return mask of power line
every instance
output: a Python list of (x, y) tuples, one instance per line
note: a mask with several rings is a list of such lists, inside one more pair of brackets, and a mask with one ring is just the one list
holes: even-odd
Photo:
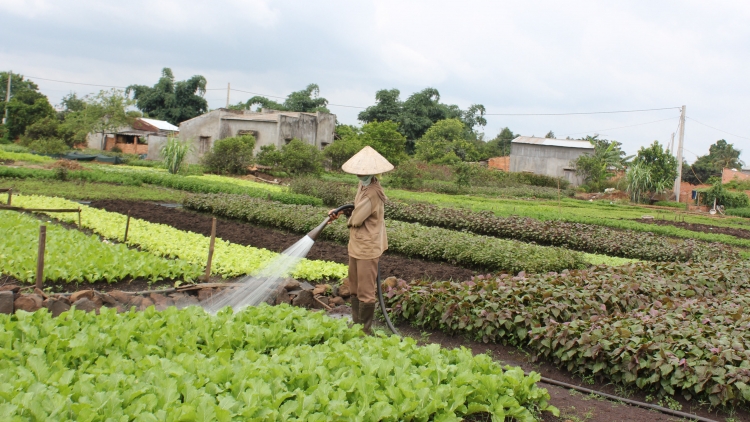
[(650, 124), (658, 122), (661, 122), (670, 120), (675, 119), (675, 117), (671, 117), (671, 118), (664, 119), (648, 122), (637, 124), (631, 125), (612, 128), (596, 130), (592, 130), (574, 133), (572, 133), (565, 136), (567, 136), (580, 134), (585, 133), (600, 132), (619, 129), (640, 126)]
[(583, 115), (606, 114), (628, 113), (643, 112), (665, 110), (680, 109), (680, 107), (667, 107), (663, 108), (643, 109), (609, 111), (587, 112), (556, 113), (485, 113), (485, 115), (500, 116), (552, 116), (575, 115)]
[(97, 84), (81, 83), (77, 82), (65, 81), (50, 79), (38, 77), (29, 76), (25, 76), (26, 80), (33, 78), (33, 79), (49, 81), (55, 82), (82, 85), (100, 87), (125, 89), (128, 87), (117, 86), (103, 85)]
[[(609, 111), (585, 112), (553, 113), (485, 113), (484, 116), (551, 116), (582, 115), (611, 114), (657, 111), (665, 110), (680, 109), (680, 107), (667, 107), (663, 108), (641, 109)], [(31, 76), (24, 76), (28, 79), (34, 79), (62, 83), (88, 86), (112, 88), (126, 89), (128, 87), (97, 84), (84, 83), (51, 79)], [(273, 98), (286, 99), (286, 97), (275, 96), (254, 92), (232, 88), (233, 91)], [(330, 106), (364, 109), (369, 107), (328, 103)], [(222, 88), (212, 88), (205, 91), (221, 90), (225, 90)], [(743, 137), (736, 135), (732, 135), (734, 136)], [(713, 129), (720, 130), (715, 128)]]
[(688, 119), (701, 125), (711, 128), (720, 132), (734, 136), (740, 138), (748, 140), (750, 140), (750, 138), (738, 135), (728, 132), (722, 130), (706, 124), (700, 122), (696, 120), (689, 117), (685, 117)]

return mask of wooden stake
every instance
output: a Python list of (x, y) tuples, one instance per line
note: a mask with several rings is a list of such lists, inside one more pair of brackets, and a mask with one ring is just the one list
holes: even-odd
[(41, 224), (39, 234), (38, 255), (37, 262), (36, 283), (36, 287), (43, 291), (44, 267), (44, 257), (46, 242), (46, 226)]
[(214, 250), (216, 230), (216, 219), (215, 216), (212, 220), (212, 225), (210, 241), (209, 248), (207, 263), (205, 272), (204, 281), (208, 282), (210, 277), (211, 267), (213, 254)]
[(125, 232), (124, 237), (124, 241), (122, 242), (126, 243), (128, 235), (130, 218), (130, 210), (128, 210), (127, 215)]
[(561, 211), (561, 207), (560, 190), (560, 180), (559, 177), (557, 181), (558, 187), (558, 212), (560, 215)]
[(8, 191), (8, 196), (7, 205), (9, 206), (11, 205), (12, 193), (12, 189), (11, 187)]
[(81, 210), (79, 207), (78, 212), (78, 226), (80, 230), (82, 228), (81, 217)]

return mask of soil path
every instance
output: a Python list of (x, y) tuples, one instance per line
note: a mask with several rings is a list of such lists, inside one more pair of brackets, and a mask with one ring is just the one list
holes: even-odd
[[(498, 344), (487, 344), (456, 336), (451, 336), (439, 331), (423, 331), (405, 324), (399, 324), (398, 328), (402, 334), (412, 337), (421, 342), (438, 344), (446, 348), (467, 347), (475, 354), (490, 353), (493, 359), (505, 365), (520, 366), (527, 372), (534, 371), (547, 378), (646, 403), (646, 395), (638, 391), (618, 388), (602, 380), (588, 379), (584, 382), (581, 378), (545, 362), (531, 362), (531, 354), (524, 349)], [(548, 390), (551, 397), (551, 404), (559, 409), (562, 415), (558, 418), (546, 413), (542, 420), (548, 422), (657, 422), (678, 421), (682, 419), (656, 411), (611, 401), (598, 396), (592, 396), (572, 390), (540, 382), (538, 385)], [(682, 406), (681, 411), (694, 414), (719, 421), (739, 421), (750, 422), (750, 412), (746, 409), (739, 410), (733, 415), (716, 411), (710, 412), (706, 409), (680, 398), (679, 402)], [(389, 332), (383, 325), (383, 331)]]
[[(175, 208), (168, 208), (153, 203), (121, 200), (101, 200), (92, 202), (90, 206), (124, 214), (130, 211), (130, 216), (151, 222), (169, 225), (178, 229), (210, 236), (212, 219), (211, 215)], [(393, 276), (407, 280), (430, 278), (442, 280), (452, 279), (457, 280), (469, 280), (475, 272), (465, 268), (440, 263), (408, 258), (394, 254), (386, 253), (380, 260), (381, 278)], [(300, 240), (300, 235), (221, 218), (217, 218), (217, 237), (233, 243), (268, 249), (277, 252), (281, 252)], [(348, 264), (347, 247), (333, 242), (318, 240), (314, 245), (306, 258), (317, 260), (325, 260)]]
[(637, 222), (649, 224), (654, 224), (662, 226), (673, 226), (691, 231), (718, 234), (724, 234), (746, 239), (750, 239), (750, 230), (744, 229), (715, 226), (697, 223), (691, 223), (671, 221), (666, 220), (636, 219)]

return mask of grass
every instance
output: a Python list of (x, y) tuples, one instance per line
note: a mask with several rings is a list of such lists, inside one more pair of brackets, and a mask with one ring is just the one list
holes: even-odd
[(37, 155), (25, 152), (19, 152), (7, 151), (3, 149), (0, 149), (0, 160), (9, 160), (26, 162), (31, 163), (48, 163), (56, 160), (46, 156)]
[[(147, 185), (139, 187), (107, 184), (103, 183), (90, 183), (68, 182), (50, 180), (28, 179), (23, 180), (0, 178), (0, 188), (13, 188), (13, 192), (31, 195), (39, 195), (61, 197), (74, 200), (91, 200), (114, 199), (171, 202), (181, 202), (185, 196), (184, 192)], [(7, 200), (7, 194), (0, 192), (0, 203), (5, 204)]]

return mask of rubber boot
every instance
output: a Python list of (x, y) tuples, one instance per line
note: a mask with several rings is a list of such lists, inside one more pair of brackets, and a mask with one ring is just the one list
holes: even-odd
[(374, 317), (375, 310), (377, 303), (360, 303), (359, 316), (359, 323), (363, 324), (363, 331), (368, 335), (372, 335), (372, 329), (371, 329)]
[(360, 323), (360, 303), (357, 296), (352, 294), (351, 298), (352, 318), (353, 323), (358, 324)]

